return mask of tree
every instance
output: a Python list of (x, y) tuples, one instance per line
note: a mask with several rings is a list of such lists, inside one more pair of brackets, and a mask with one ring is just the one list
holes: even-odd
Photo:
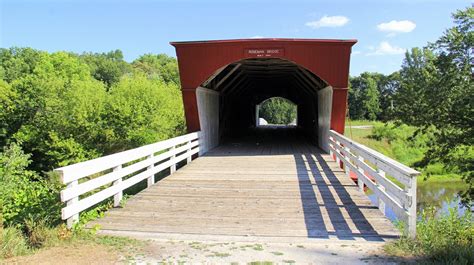
[(453, 14), (455, 26), (447, 30), (440, 39), (422, 50), (416, 48), (407, 53), (400, 72), (401, 82), (400, 88), (396, 96), (396, 117), (402, 122), (420, 127), (419, 132), (434, 131), (428, 150), (423, 160), (423, 164), (439, 161), (444, 163), (448, 167), (458, 171), (462, 174), (463, 178), (469, 185), (469, 189), (463, 195), (464, 202), (472, 201), (474, 197), (474, 100), (473, 68), (474, 62), (473, 56), (474, 38), (474, 8), (469, 7)]
[(105, 83), (109, 87), (118, 82), (123, 75), (127, 73), (131, 72), (131, 68), (128, 63), (123, 60), (123, 55), (120, 50), (117, 50), (106, 53), (84, 53), (79, 57), (90, 67), (92, 76), (96, 79)]
[(285, 98), (277, 97), (272, 98), (268, 99), (262, 103), (259, 113), (261, 117), (271, 124), (282, 124), (286, 125), (291, 123), (296, 120), (297, 110), (297, 106), (293, 103)]
[(183, 134), (185, 129), (184, 112), (180, 91), (176, 85), (167, 84), (161, 80), (154, 78), (149, 78), (143, 74), (137, 73), (135, 75), (122, 78), (120, 82), (111, 88), (109, 96), (106, 103), (107, 112), (105, 114), (107, 137), (105, 141), (108, 145), (105, 149), (106, 154), (136, 147), (177, 136)]
[(376, 82), (373, 78), (369, 77), (366, 80), (366, 90), (363, 96), (363, 105), (366, 110), (366, 118), (369, 120), (375, 120), (380, 112), (379, 93)]
[(378, 116), (380, 112), (380, 104), (379, 99), (380, 93), (377, 84), (376, 80), (380, 78), (379, 74), (364, 72), (358, 77), (354, 77), (350, 79), (349, 102), (349, 111), (351, 119), (362, 119), (375, 120)]
[(146, 54), (141, 56), (132, 63), (133, 67), (138, 70), (153, 78), (158, 78), (162, 79), (166, 83), (172, 82), (179, 85), (180, 84), (179, 80), (178, 65), (176, 59), (165, 54), (160, 54), (156, 55), (150, 54)]

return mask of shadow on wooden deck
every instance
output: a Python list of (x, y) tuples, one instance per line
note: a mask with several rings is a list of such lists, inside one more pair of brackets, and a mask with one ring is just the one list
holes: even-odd
[(310, 144), (298, 134), (290, 131), (280, 131), (272, 134), (266, 131), (263, 136), (260, 132), (246, 139), (232, 139), (203, 156), (130, 199), (124, 208), (111, 210), (104, 218), (92, 223), (100, 225), (103, 233), (135, 236), (149, 238), (166, 238), (184, 240), (252, 241), (287, 242), (321, 239), (330, 240), (382, 241), (399, 237), (399, 232), (387, 218), (383, 215), (345, 174), (331, 158), (316, 147)]

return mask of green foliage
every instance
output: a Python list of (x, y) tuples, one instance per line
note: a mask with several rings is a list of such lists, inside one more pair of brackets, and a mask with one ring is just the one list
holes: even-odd
[[(11, 77), (11, 84), (0, 80), (0, 125), (0, 144), (4, 145), (11, 141), (21, 142), (24, 152), (33, 154), (30, 168), (40, 171), (49, 171), (54, 168), (94, 158), (105, 154), (135, 147), (178, 135), (184, 133), (184, 117), (181, 96), (178, 86), (173, 82), (166, 83), (160, 80), (177, 77), (177, 67), (175, 59), (162, 55), (154, 57), (150, 54), (142, 58), (155, 58), (153, 69), (168, 69), (167, 78), (162, 78), (157, 72), (153, 75), (148, 75), (138, 70), (131, 74), (131, 66), (124, 62), (120, 51), (98, 54), (84, 54), (80, 56), (62, 52), (50, 54), (29, 49), (1, 49), (0, 60)], [(102, 68), (115, 71), (113, 75), (106, 74)], [(11, 70), (9, 66), (19, 68)], [(171, 70), (174, 64), (175, 70)]]
[(123, 60), (123, 55), (120, 50), (117, 50), (106, 53), (84, 53), (79, 57), (90, 67), (92, 76), (96, 79), (100, 81), (105, 83), (107, 87), (109, 87), (117, 83), (124, 74), (131, 72), (131, 67), (128, 63)]
[(407, 52), (400, 74), (401, 78), (401, 84), (395, 99), (396, 107), (396, 118), (402, 122), (419, 127), (418, 133), (434, 130), (433, 136), (429, 142), (429, 149), (423, 160), (424, 164), (432, 163), (438, 161), (453, 169), (462, 172), (463, 178), (470, 186), (464, 197), (466, 203), (474, 198), (474, 96), (474, 89), (472, 67), (472, 48), (474, 44), (474, 7), (469, 7), (464, 10), (456, 11), (453, 16), (456, 25), (445, 32), (438, 41), (423, 49), (414, 48), (411, 52)]
[(423, 263), (454, 264), (474, 264), (474, 219), (471, 212), (466, 211), (463, 215), (459, 216), (456, 208), (450, 209), (449, 214), (441, 216), (435, 216), (435, 210), (432, 208), (422, 212), (422, 217), (417, 223), (417, 235), (416, 239), (412, 239), (404, 234), (399, 240), (389, 243), (386, 247), (386, 251), (390, 254), (405, 257), (408, 255), (412, 255), (416, 257), (418, 262)]
[(30, 163), (30, 155), (25, 155), (18, 144), (10, 144), (0, 155), (0, 185), (3, 189), (0, 189), (0, 198), (2, 202), (2, 213), (5, 225), (10, 226), (25, 227), (25, 220), (29, 219), (44, 220), (54, 224), (59, 221), (60, 208), (61, 204), (59, 201), (59, 192), (60, 186), (56, 180), (52, 178), (48, 179), (40, 178), (39, 174), (33, 171), (26, 169)]
[[(178, 86), (177, 64), (175, 59), (164, 55), (146, 55), (137, 60), (133, 66), (124, 61), (121, 51), (97, 54), (89, 53), (78, 55), (64, 52), (48, 53), (27, 48), (0, 49), (1, 78), (0, 83), (0, 145), (5, 147), (0, 154), (0, 196), (3, 223), (8, 227), (20, 227), (32, 246), (43, 246), (50, 227), (60, 222), (60, 210), (59, 191), (61, 187), (51, 169), (173, 137), (184, 133), (184, 119), (181, 95)], [(111, 204), (107, 203), (83, 214), (82, 220), (94, 218)], [(138, 62), (148, 66), (148, 72), (137, 66)]]
[(160, 54), (156, 55), (150, 54), (146, 54), (141, 56), (132, 63), (132, 66), (136, 69), (144, 73), (148, 76), (153, 78), (157, 78), (167, 83), (172, 82), (179, 85), (180, 84), (179, 79), (178, 67), (176, 59), (165, 54)]
[(21, 230), (15, 227), (7, 227), (1, 231), (0, 250), (0, 260), (3, 259), (10, 258), (15, 256), (24, 255), (30, 252), (30, 249), (26, 240), (23, 236)]
[(429, 137), (424, 134), (419, 134), (413, 137), (414, 127), (403, 125), (397, 126), (392, 123), (387, 123), (383, 125), (375, 125), (372, 130), (370, 137), (380, 141), (385, 139), (390, 144), (392, 155), (400, 162), (409, 166), (416, 166), (418, 162), (422, 159), (424, 154), (427, 150), (427, 144)]
[(296, 121), (297, 111), (297, 106), (290, 101), (284, 98), (279, 97), (275, 97), (266, 100), (261, 104), (259, 112), (260, 117), (266, 120), (270, 124), (282, 124), (286, 125)]
[[(363, 73), (359, 76), (350, 78), (349, 103), (349, 114), (352, 119), (382, 120), (386, 121), (390, 120), (410, 125), (418, 128), (413, 133), (415, 137), (406, 139), (411, 142), (419, 133), (430, 136), (423, 158), (417, 165), (424, 167), (434, 164), (443, 164), (447, 170), (461, 173), (464, 180), (470, 187), (463, 196), (463, 201), (467, 204), (474, 199), (474, 96), (473, 72), (474, 20), (474, 7), (468, 7), (463, 10), (456, 11), (453, 15), (455, 26), (449, 29), (435, 42), (423, 48), (414, 48), (406, 54), (401, 70), (388, 76), (376, 73)], [(378, 93), (373, 89), (376, 84)]]
[(174, 137), (184, 133), (184, 113), (180, 91), (174, 83), (167, 84), (157, 79), (151, 79), (142, 74), (137, 74), (132, 77), (125, 77), (115, 86), (111, 88), (110, 95), (106, 104), (107, 112), (105, 119), (108, 121), (106, 127), (107, 135), (106, 142), (111, 144), (106, 148), (106, 152), (113, 152), (154, 142)]
[(372, 125), (373, 129), (368, 129), (346, 128), (346, 135), (356, 141), (398, 161), (408, 166), (417, 168), (423, 175), (417, 179), (422, 183), (426, 178), (430, 177), (430, 182), (435, 181), (439, 182), (460, 181), (459, 171), (446, 168), (442, 163), (436, 162), (425, 165), (421, 162), (426, 153), (429, 149), (429, 142), (432, 137), (433, 132), (421, 133), (414, 135), (417, 129), (416, 127), (402, 124), (399, 125), (392, 122), (385, 123), (374, 121), (351, 121), (346, 123), (361, 125)]
[(359, 77), (350, 77), (349, 104), (349, 114), (352, 119), (365, 119), (369, 120), (384, 119), (389, 119), (391, 112), (392, 96), (397, 86), (397, 73), (387, 76), (377, 73), (364, 72)]

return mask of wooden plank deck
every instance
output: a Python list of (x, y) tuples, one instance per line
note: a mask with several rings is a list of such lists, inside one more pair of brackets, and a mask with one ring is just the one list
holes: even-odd
[(399, 232), (393, 225), (370, 201), (345, 174), (328, 155), (303, 140), (293, 138), (286, 141), (263, 140), (230, 142), (218, 147), (147, 189), (129, 199), (124, 207), (110, 210), (105, 217), (90, 224), (94, 225), (99, 224), (103, 233), (161, 238), (165, 237), (186, 239), (210, 237), (261, 238), (270, 240), (319, 239), (381, 241), (399, 236)]

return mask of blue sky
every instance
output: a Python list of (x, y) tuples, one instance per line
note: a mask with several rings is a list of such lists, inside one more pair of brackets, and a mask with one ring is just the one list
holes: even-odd
[(0, 46), (6, 48), (14, 46), (35, 48), (52, 52), (62, 50), (77, 52), (89, 51), (102, 52), (118, 49), (122, 50), (127, 61), (132, 61), (140, 55), (147, 53), (166, 53), (175, 57), (174, 48), (168, 44), (172, 41), (243, 38), (260, 37), (358, 39), (358, 43), (354, 46), (351, 61), (351, 76), (366, 71), (375, 71), (387, 74), (397, 70), (401, 65), (405, 49), (424, 46), (429, 41), (435, 41), (445, 29), (453, 25), (451, 15), (453, 11), (472, 5), (470, 1), (453, 0), (351, 1), (297, 1), (260, 0), (250, 1), (227, 1), (169, 0), (85, 1), (54, 0), (44, 1), (0, 0), (1, 17), (0, 22)]

